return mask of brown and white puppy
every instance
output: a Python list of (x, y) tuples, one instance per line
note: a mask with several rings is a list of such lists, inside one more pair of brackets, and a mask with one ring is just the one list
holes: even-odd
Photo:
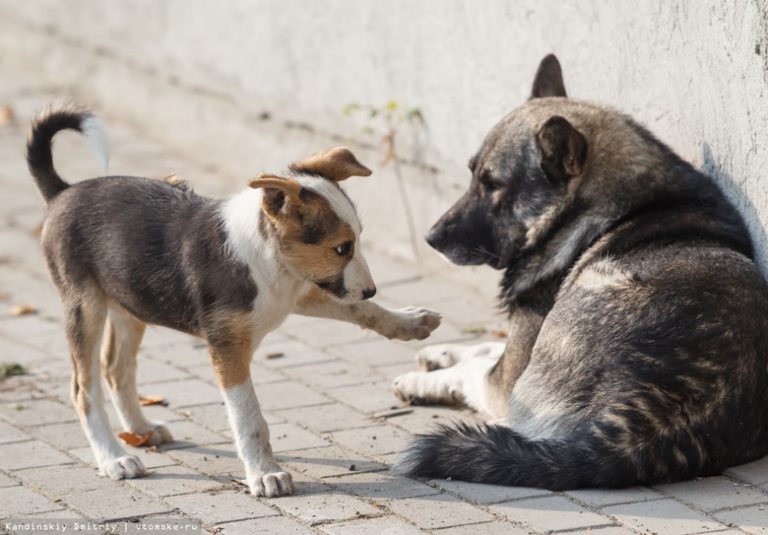
[(372, 174), (347, 149), (337, 148), (290, 165), (290, 177), (260, 175), (246, 190), (223, 202), (199, 196), (183, 185), (144, 178), (117, 176), (97, 178), (70, 185), (60, 178), (52, 165), (51, 138), (62, 129), (80, 130), (106, 163), (106, 140), (99, 122), (88, 112), (64, 109), (42, 115), (33, 123), (26, 150), (30, 171), (49, 207), (42, 234), (42, 244), (49, 271), (64, 303), (67, 335), (73, 364), (72, 398), (101, 472), (113, 479), (137, 477), (147, 472), (138, 458), (125, 452), (113, 433), (103, 406), (100, 376), (106, 379), (123, 426), (129, 432), (141, 435), (151, 433), (152, 445), (173, 441), (166, 427), (146, 419), (140, 409), (135, 377), (137, 353), (146, 324), (162, 325), (206, 339), (252, 495), (277, 496), (293, 492), (291, 477), (273, 460), (268, 427), (261, 413), (249, 373), (252, 354), (264, 336), (292, 313), (332, 318), (354, 323), (393, 339), (424, 339), (440, 324), (439, 314), (418, 307), (389, 311), (367, 300), (377, 292), (359, 245), (361, 225), (352, 203), (337, 183), (347, 178)]

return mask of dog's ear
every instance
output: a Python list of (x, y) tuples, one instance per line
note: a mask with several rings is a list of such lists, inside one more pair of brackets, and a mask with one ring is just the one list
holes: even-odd
[(302, 187), (299, 182), (292, 178), (278, 177), (280, 176), (261, 174), (256, 179), (249, 181), (249, 187), (256, 189), (261, 188), (264, 192), (262, 203), (262, 208), (267, 215), (274, 220), (282, 219), (290, 214), (292, 210), (297, 210), (300, 204), (300, 199)]
[(547, 176), (549, 180), (555, 183), (566, 181), (570, 178), (582, 174), (588, 153), (588, 143), (584, 135), (575, 128), (563, 116), (551, 116), (543, 125), (536, 134), (537, 143), (541, 151), (541, 168)]
[(555, 55), (549, 54), (542, 59), (536, 73), (531, 94), (531, 98), (553, 97), (567, 97), (560, 64)]
[(337, 147), (324, 152), (319, 152), (292, 164), (289, 168), (294, 172), (320, 175), (334, 181), (341, 181), (353, 176), (368, 176), (372, 174), (372, 171), (360, 163), (351, 151), (342, 147)]

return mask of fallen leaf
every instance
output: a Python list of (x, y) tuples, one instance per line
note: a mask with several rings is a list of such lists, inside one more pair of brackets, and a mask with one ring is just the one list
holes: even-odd
[(283, 352), (271, 352), (266, 355), (266, 359), (276, 359), (281, 358), (285, 356)]
[(13, 108), (9, 105), (0, 106), (0, 125), (11, 123), (14, 119), (15, 115)]
[(122, 432), (118, 435), (123, 441), (132, 446), (137, 447), (143, 446), (147, 444), (151, 438), (153, 433), (152, 431), (151, 431), (144, 435), (138, 435), (133, 433), (127, 432)]
[(466, 327), (461, 330), (462, 334), (481, 335), (486, 333), (487, 332), (486, 328), (482, 327)]
[(167, 406), (168, 404), (164, 397), (158, 396), (145, 396), (139, 395), (140, 406), (145, 406), (158, 405)]
[(500, 338), (506, 338), (508, 337), (508, 333), (506, 330), (502, 329), (495, 329), (490, 332), (491, 335)]
[(27, 315), (36, 314), (38, 310), (36, 306), (29, 304), (23, 304), (21, 305), (16, 305), (11, 307), (10, 312), (13, 316), (22, 316)]

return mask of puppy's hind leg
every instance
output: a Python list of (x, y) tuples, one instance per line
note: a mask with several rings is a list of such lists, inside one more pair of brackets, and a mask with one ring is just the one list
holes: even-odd
[(146, 474), (146, 469), (136, 456), (126, 454), (112, 430), (103, 403), (103, 395), (101, 387), (99, 348), (106, 318), (106, 299), (100, 288), (91, 283), (85, 283), (82, 288), (68, 290), (64, 300), (66, 319), (66, 329), (74, 370), (71, 393), (73, 402), (101, 473), (113, 479), (133, 478)]
[(102, 370), (110, 390), (115, 407), (125, 430), (138, 435), (144, 435), (153, 432), (148, 444), (154, 445), (172, 442), (173, 437), (165, 426), (146, 419), (141, 408), (136, 383), (137, 354), (145, 329), (145, 324), (116, 303), (109, 302), (107, 319), (101, 353)]

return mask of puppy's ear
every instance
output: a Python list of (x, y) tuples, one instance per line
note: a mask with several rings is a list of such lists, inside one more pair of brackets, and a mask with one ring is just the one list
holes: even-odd
[(290, 168), (293, 172), (319, 175), (334, 181), (341, 181), (353, 176), (368, 176), (372, 174), (372, 171), (360, 163), (350, 150), (342, 147), (337, 147), (324, 152), (319, 152), (292, 164)]
[(295, 179), (263, 174), (254, 179), (249, 182), (249, 187), (256, 189), (261, 187), (264, 191), (262, 206), (263, 211), (273, 220), (279, 220), (287, 216), (299, 207), (302, 187)]
[(555, 55), (549, 54), (542, 59), (536, 73), (531, 94), (531, 98), (553, 97), (567, 97), (560, 64)]
[(586, 138), (563, 117), (559, 116), (553, 116), (545, 122), (536, 135), (537, 142), (541, 152), (541, 168), (552, 183), (557, 183), (567, 180), (582, 173), (588, 155), (588, 144)]

